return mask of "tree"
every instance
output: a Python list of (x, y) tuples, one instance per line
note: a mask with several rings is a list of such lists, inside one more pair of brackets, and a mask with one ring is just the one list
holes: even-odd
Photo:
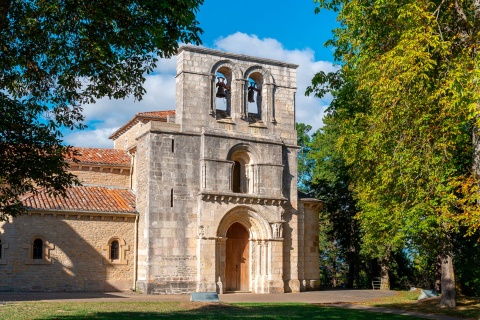
[(145, 73), (152, 72), (158, 57), (169, 57), (175, 54), (178, 48), (178, 42), (200, 44), (199, 36), (202, 32), (194, 15), (204, 0), (175, 0), (153, 1), (149, 0), (91, 1), (65, 0), (5, 0), (0, 3), (0, 220), (24, 212), (20, 199), (23, 194), (45, 188), (56, 194), (62, 194), (69, 185), (78, 182), (74, 176), (66, 172), (65, 155), (74, 156), (70, 147), (62, 145), (60, 128), (84, 129), (81, 104), (92, 103), (103, 97), (118, 99), (132, 95), (139, 101), (145, 92), (143, 85)]
[(309, 187), (311, 180), (311, 174), (313, 162), (308, 156), (310, 150), (310, 146), (309, 146), (311, 139), (308, 133), (312, 128), (311, 126), (303, 123), (296, 123), (297, 139), (297, 144), (300, 148), (298, 154), (298, 186), (299, 190), (306, 193), (310, 193)]
[(343, 99), (343, 103), (335, 105), (335, 118), (340, 129), (338, 145), (350, 169), (361, 210), (358, 217), (365, 233), (364, 242), (379, 240), (387, 234), (397, 245), (406, 241), (412, 246), (435, 249), (442, 254), (442, 306), (455, 307), (455, 285), (453, 273), (453, 237), (461, 225), (467, 226), (469, 234), (475, 232), (480, 224), (478, 202), (478, 173), (474, 168), (474, 150), (479, 148), (471, 144), (478, 125), (480, 93), (478, 85), (479, 69), (480, 1), (453, 0), (353, 1), (331, 0), (316, 0), (319, 10), (324, 8), (339, 11), (340, 28), (334, 30), (334, 39), (328, 42), (335, 47), (335, 57), (341, 64), (340, 77), (320, 76), (315, 78), (308, 92), (320, 95), (329, 90), (333, 80), (343, 79), (343, 86), (355, 91), (335, 97)]
[(327, 257), (331, 256), (338, 257), (345, 265), (346, 273), (344, 281), (347, 287), (351, 288), (360, 286), (359, 276), (361, 267), (360, 246), (360, 231), (358, 223), (355, 217), (358, 211), (357, 204), (351, 186), (350, 174), (341, 155), (335, 147), (335, 141), (338, 136), (335, 126), (330, 123), (330, 117), (326, 116), (324, 120), (324, 127), (315, 133), (310, 144), (311, 150), (308, 157), (315, 161), (312, 172), (312, 181), (309, 187), (316, 198), (323, 200), (325, 204), (322, 210), (321, 219), (327, 226), (320, 230), (327, 234), (321, 235), (329, 245), (324, 245), (323, 255)]

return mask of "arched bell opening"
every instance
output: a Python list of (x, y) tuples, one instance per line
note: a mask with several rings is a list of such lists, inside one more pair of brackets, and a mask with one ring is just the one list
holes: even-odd
[(256, 122), (262, 120), (262, 89), (264, 81), (263, 75), (258, 72), (254, 72), (248, 76), (248, 82), (247, 94), (248, 114), (248, 118), (249, 122)]
[(221, 119), (224, 118), (231, 117), (231, 94), (232, 72), (230, 68), (223, 66), (217, 70), (216, 75), (215, 87), (216, 89), (215, 94), (215, 98), (216, 110), (217, 118)]

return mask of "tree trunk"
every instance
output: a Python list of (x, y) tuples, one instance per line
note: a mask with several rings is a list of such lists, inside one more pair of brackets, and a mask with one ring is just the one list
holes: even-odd
[(389, 272), (389, 267), (388, 258), (383, 258), (381, 261), (381, 266), (380, 264), (381, 272), (381, 285), (380, 289), (383, 290), (390, 290), (389, 275), (388, 270)]
[(455, 307), (456, 305), (455, 294), (456, 296), (455, 289), (455, 282), (453, 264), (453, 258), (451, 254), (449, 254), (441, 258), (441, 270), (442, 274), (441, 281), (441, 285), (442, 293), (440, 305), (442, 307)]
[(353, 288), (354, 286), (354, 282), (356, 270), (355, 265), (354, 255), (353, 253), (349, 253), (348, 255), (348, 259), (349, 267), (348, 272), (347, 287), (349, 288)]
[(0, 31), (2, 31), (8, 27), (8, 21), (7, 17), (11, 4), (11, 0), (4, 0), (0, 2)]
[(333, 287), (336, 288), (337, 286), (337, 271), (336, 258), (335, 256), (333, 266), (333, 270), (332, 274), (333, 276)]
[(437, 256), (437, 258), (435, 264), (435, 270), (434, 285), (433, 289), (438, 292), (441, 292), (441, 288), (442, 270), (442, 260), (441, 256)]

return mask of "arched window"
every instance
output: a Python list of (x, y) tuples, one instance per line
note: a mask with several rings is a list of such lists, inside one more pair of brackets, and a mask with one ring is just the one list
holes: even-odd
[(229, 160), (233, 161), (231, 181), (232, 192), (237, 193), (254, 193), (254, 186), (253, 177), (254, 167), (251, 162), (251, 158), (249, 154), (246, 149), (241, 148), (235, 151), (229, 156)]
[(128, 264), (128, 260), (126, 258), (126, 253), (129, 249), (129, 247), (126, 243), (124, 239), (115, 236), (110, 238), (107, 244), (102, 248), (105, 250), (106, 264)]
[(39, 238), (36, 238), (33, 242), (32, 258), (34, 259), (38, 259), (42, 260), (43, 258), (43, 240)]
[(216, 119), (222, 119), (231, 117), (231, 91), (232, 75), (232, 71), (228, 68), (222, 65), (217, 71), (216, 76), (215, 89), (215, 93), (216, 101), (215, 99), (216, 111)]
[(241, 175), (241, 166), (240, 162), (236, 161), (234, 161), (233, 172), (233, 179), (232, 191), (235, 193), (240, 193), (242, 189), (241, 186), (241, 180), (242, 182)]
[(119, 242), (116, 240), (115, 240), (111, 242), (110, 249), (110, 259), (113, 260), (118, 260), (119, 258)]
[(248, 82), (247, 98), (248, 108), (248, 122), (256, 122), (262, 120), (262, 88), (264, 80), (262, 74), (258, 72), (255, 72), (249, 75)]

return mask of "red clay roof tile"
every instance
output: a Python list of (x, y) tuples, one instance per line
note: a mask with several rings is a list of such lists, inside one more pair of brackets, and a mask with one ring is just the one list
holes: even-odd
[(88, 212), (111, 213), (136, 213), (135, 203), (136, 197), (132, 191), (124, 189), (111, 189), (103, 187), (83, 186), (75, 186), (67, 189), (66, 197), (49, 195), (44, 188), (36, 194), (26, 196), (22, 201), (27, 210), (50, 210)]
[(112, 165), (131, 166), (131, 158), (127, 151), (117, 149), (97, 148), (89, 148), (73, 147), (79, 154), (75, 158), (79, 160), (79, 163), (86, 164), (97, 164)]
[(149, 117), (165, 119), (168, 117), (166, 116), (175, 116), (175, 110), (167, 110), (163, 111), (155, 111), (143, 112), (137, 113), (137, 116), (144, 117)]

